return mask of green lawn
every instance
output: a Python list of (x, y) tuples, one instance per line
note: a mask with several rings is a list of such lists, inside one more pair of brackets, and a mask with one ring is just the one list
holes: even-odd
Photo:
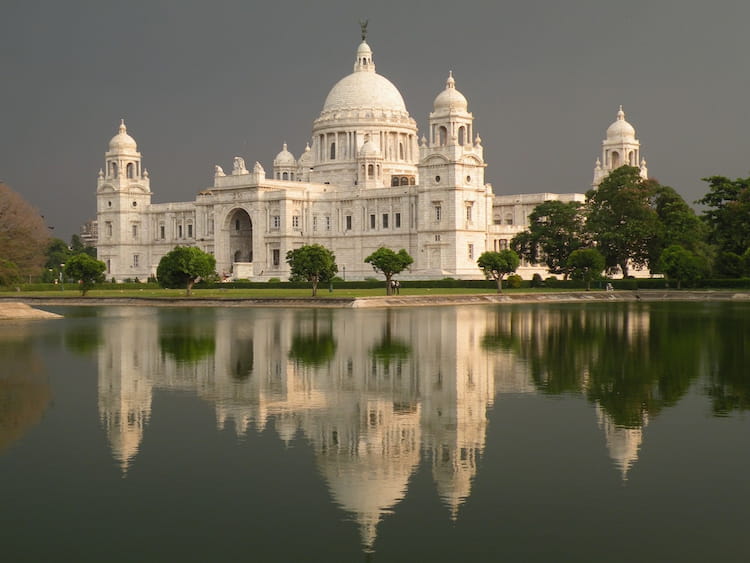
[[(273, 289), (195, 289), (191, 298), (216, 299), (272, 298), (311, 298), (311, 289)], [(94, 289), (88, 292), (87, 297), (102, 298), (128, 298), (132, 297), (145, 298), (185, 298), (185, 290), (169, 289)], [(473, 288), (401, 288), (400, 295), (455, 295), (496, 293), (492, 290)], [(326, 287), (318, 289), (318, 299), (385, 296), (385, 288), (361, 289), (335, 289), (332, 293)], [(65, 288), (65, 290), (41, 291), (0, 291), (0, 296), (72, 298), (80, 297), (80, 291)], [(504, 289), (503, 293), (558, 292), (565, 290), (543, 288), (530, 290), (531, 289)]]

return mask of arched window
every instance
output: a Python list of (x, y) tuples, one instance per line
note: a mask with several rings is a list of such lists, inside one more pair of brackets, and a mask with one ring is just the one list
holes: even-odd
[(634, 155), (633, 151), (629, 151), (628, 156), (628, 163), (630, 166), (634, 166)]
[(411, 177), (409, 180), (409, 185), (415, 185), (415, 177)]
[(330, 158), (331, 160), (335, 160), (336, 156), (336, 143), (334, 142), (332, 142), (330, 146)]
[(126, 166), (126, 176), (129, 180), (134, 178), (134, 164), (129, 162)]
[(400, 185), (404, 186), (408, 185), (409, 180), (408, 177), (402, 177), (400, 183)]
[(368, 167), (367, 171), (369, 179), (370, 178), (374, 178), (375, 170), (374, 165), (370, 164)]
[(290, 179), (292, 180), (296, 179), (294, 177), (294, 172), (293, 172), (291, 173), (290, 174)]
[(463, 146), (465, 143), (465, 126), (464, 128), (463, 126), (459, 128), (458, 133), (458, 141), (459, 145)]
[(400, 160), (405, 160), (404, 147), (403, 143), (399, 143), (399, 156)]
[(439, 141), (439, 146), (444, 146), (446, 145), (447, 137), (447, 131), (446, 127), (442, 126), (441, 126), (438, 131)]
[(620, 156), (618, 152), (614, 151), (612, 153), (612, 166), (611, 164), (612, 169), (615, 169), (620, 167)]
[(397, 176), (393, 176), (391, 181), (391, 185), (392, 187), (396, 187), (399, 186), (399, 179)]
[(110, 165), (110, 169), (111, 177), (117, 178), (117, 164), (114, 162), (113, 161)]
[(283, 172), (282, 177), (283, 180), (287, 180), (289, 179), (289, 175), (288, 172)]

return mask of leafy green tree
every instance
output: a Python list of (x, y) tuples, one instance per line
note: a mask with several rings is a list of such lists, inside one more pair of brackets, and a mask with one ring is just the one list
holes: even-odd
[(308, 245), (289, 251), (286, 256), (286, 262), (289, 264), (291, 271), (290, 281), (305, 280), (312, 283), (312, 295), (314, 298), (317, 294), (317, 288), (319, 283), (331, 280), (338, 270), (335, 260), (335, 255), (328, 249), (318, 244)]
[(14, 264), (22, 277), (39, 275), (42, 271), (42, 266), (44, 262), (44, 250), (50, 235), (43, 219), (36, 209), (4, 183), (0, 182), (0, 257)]
[(160, 260), (157, 270), (157, 278), (160, 285), (166, 288), (186, 288), (186, 295), (190, 297), (194, 284), (200, 279), (206, 279), (215, 275), (216, 262), (214, 256), (195, 247), (177, 246)]
[(64, 266), (75, 254), (64, 241), (58, 238), (50, 238), (44, 252), (45, 257), (44, 270), (42, 277), (43, 281), (49, 283), (54, 281), (60, 279), (60, 273), (63, 272)]
[(730, 252), (741, 255), (750, 247), (750, 178), (739, 178), (734, 180), (721, 176), (714, 176), (702, 179), (709, 183), (709, 192), (697, 202), (707, 207), (701, 218), (709, 225), (709, 241), (718, 246), (721, 251)]
[(485, 252), (480, 255), (477, 261), (479, 268), (483, 270), (485, 275), (489, 279), (494, 279), (497, 283), (498, 293), (502, 293), (502, 280), (505, 275), (515, 272), (520, 263), (520, 259), (516, 252), (510, 249), (506, 249), (498, 252), (490, 251)]
[(92, 246), (88, 246), (84, 244), (79, 235), (73, 234), (71, 238), (70, 249), (74, 254), (85, 253), (94, 258), (97, 258), (96, 248)]
[(380, 272), (385, 276), (386, 284), (386, 294), (390, 296), (392, 292), (391, 281), (392, 277), (406, 269), (413, 263), (413, 258), (409, 255), (405, 249), (401, 249), (397, 252), (385, 247), (381, 247), (364, 259), (364, 262), (370, 264), (376, 272)]
[(18, 284), (22, 278), (19, 270), (15, 263), (11, 262), (11, 261), (0, 258), (0, 286), (12, 286)]
[(694, 282), (705, 276), (707, 268), (705, 264), (699, 256), (679, 245), (671, 245), (665, 249), (660, 258), (660, 268), (666, 275), (670, 279), (677, 280), (677, 288), (680, 289), (682, 282)]
[(586, 290), (589, 291), (591, 280), (600, 275), (605, 267), (605, 262), (604, 257), (599, 251), (594, 248), (588, 248), (584, 249), (578, 249), (572, 252), (567, 261), (567, 265), (573, 273), (574, 277), (582, 279), (586, 282)]
[(733, 252), (720, 252), (716, 257), (714, 263), (714, 270), (718, 277), (737, 278), (742, 277), (745, 269), (742, 257)]
[(587, 194), (587, 220), (586, 227), (597, 247), (605, 258), (605, 267), (612, 272), (619, 267), (624, 277), (627, 277), (630, 263), (640, 267), (647, 266), (649, 258), (649, 249), (658, 233), (658, 217), (650, 202), (655, 191), (655, 183), (641, 178), (639, 169), (631, 166), (622, 166), (609, 174), (597, 189), (590, 190)]
[(83, 253), (72, 256), (65, 264), (64, 273), (67, 277), (78, 281), (82, 297), (97, 283), (103, 282), (105, 278), (104, 273), (106, 269), (106, 264), (93, 258), (87, 254)]
[(585, 234), (584, 219), (581, 203), (575, 202), (547, 201), (535, 207), (529, 217), (529, 226), (527, 230), (516, 235), (511, 241), (510, 246), (522, 258), (531, 263), (543, 263), (551, 273), (567, 275), (567, 259), (573, 251), (585, 245)]
[(673, 188), (660, 185), (654, 182), (652, 186), (654, 190), (652, 205), (657, 214), (658, 220), (656, 235), (649, 246), (649, 266), (653, 272), (658, 266), (659, 258), (666, 247), (676, 244), (680, 245), (689, 250), (704, 255), (707, 251), (706, 245), (707, 229), (706, 224), (697, 216), (695, 212)]

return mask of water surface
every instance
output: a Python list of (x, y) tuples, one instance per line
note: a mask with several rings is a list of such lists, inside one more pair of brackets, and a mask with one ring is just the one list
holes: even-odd
[(730, 303), (610, 303), (480, 306), (371, 310), (298, 310), (222, 308), (58, 307), (65, 320), (0, 324), (0, 541), (8, 561), (92, 560), (123, 561), (443, 561), (466, 560), (553, 561), (746, 561), (744, 534), (750, 517), (749, 378), (750, 304)]

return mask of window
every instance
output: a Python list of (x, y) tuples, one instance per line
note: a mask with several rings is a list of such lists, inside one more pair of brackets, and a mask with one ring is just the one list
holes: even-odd
[(300, 230), (300, 216), (298, 215), (293, 215), (292, 218), (292, 226), (294, 230)]
[(440, 242), (441, 240), (441, 236), (440, 234), (436, 234), (434, 238), (435, 242)]
[(106, 235), (109, 237), (111, 237), (113, 233), (113, 229), (112, 224), (110, 221), (106, 221), (108, 222), (105, 222)]
[(162, 240), (165, 239), (165, 227), (164, 225), (160, 225), (160, 237)]
[(330, 158), (331, 160), (335, 160), (336, 156), (336, 143), (334, 142), (332, 142), (330, 146)]
[(346, 230), (351, 230), (352, 228), (352, 217), (351, 215), (347, 215), (346, 217), (345, 215), (345, 220)]
[[(237, 219), (235, 221), (235, 230), (238, 231), (240, 230), (240, 221), (241, 220)], [(180, 235), (181, 237), (181, 234)]]
[(313, 231), (317, 231), (318, 227), (318, 216), (316, 215), (313, 216), (312, 229)]
[(435, 206), (435, 219), (437, 222), (441, 221), (442, 211), (442, 210), (441, 206), (437, 205), (439, 206)]
[(331, 227), (331, 218), (328, 214), (326, 217), (325, 215), (325, 229), (326, 231), (330, 231)]
[(280, 227), (280, 217), (279, 215), (275, 215), (271, 217), (271, 224), (273, 229), (279, 229)]
[(506, 213), (505, 216), (505, 224), (508, 225), (513, 225), (513, 217), (512, 213)]
[(188, 224), (187, 226), (188, 232), (188, 238), (193, 238), (193, 226), (192, 224)]
[(466, 220), (468, 221), (472, 221), (472, 217), (473, 203), (472, 205), (471, 203), (466, 206)]
[(371, 214), (370, 217), (370, 229), (375, 229), (376, 223), (376, 218), (375, 214)]
[(134, 177), (134, 164), (129, 162), (126, 166), (126, 175), (128, 179), (133, 179)]
[(110, 273), (111, 271), (111, 259), (108, 258), (106, 261), (107, 273)]
[(468, 258), (471, 260), (473, 260), (474, 256), (474, 245), (470, 243), (469, 245), (468, 243)]
[(403, 143), (399, 143), (399, 158), (400, 160), (404, 160), (405, 158), (404, 151), (404, 147)]
[(214, 230), (214, 223), (213, 219), (209, 219), (208, 224), (208, 234), (213, 234)]
[(272, 249), (272, 263), (275, 267), (280, 265), (280, 249)]
[(383, 214), (382, 217), (382, 225), (384, 229), (387, 229), (389, 225), (389, 215), (387, 214)]
[(396, 187), (399, 186), (400, 180), (399, 182), (399, 177), (395, 176), (393, 176), (391, 180), (391, 185), (392, 187)]
[(184, 226), (180, 225), (178, 227), (178, 238), (182, 238), (183, 236), (183, 227)]
[(436, 175), (435, 178), (435, 183), (440, 183), (441, 179), (442, 178), (438, 175)]
[(138, 236), (138, 225), (134, 225), (136, 224), (132, 225), (132, 236), (135, 240)]
[(134, 254), (133, 257), (133, 267), (138, 267), (139, 265), (139, 256), (138, 254)]
[(398, 211), (396, 214), (395, 212), (394, 223), (395, 228), (400, 228), (401, 226), (401, 215)]
[(508, 248), (508, 240), (506, 239), (500, 239), (499, 242), (499, 249), (502, 250), (507, 250)]
[(367, 169), (368, 171), (367, 173), (369, 178), (374, 178), (374, 165), (370, 164)]
[(287, 180), (289, 179), (289, 175), (288, 172), (283, 172), (282, 176), (282, 180)]

